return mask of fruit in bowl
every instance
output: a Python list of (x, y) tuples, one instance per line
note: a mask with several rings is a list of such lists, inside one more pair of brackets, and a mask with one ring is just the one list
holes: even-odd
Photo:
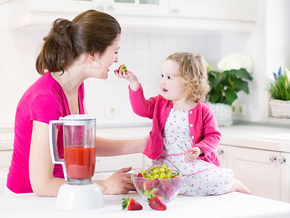
[(184, 181), (184, 176), (175, 171), (163, 164), (162, 166), (154, 165), (150, 166), (147, 170), (143, 170), (135, 172), (131, 176), (133, 183), (137, 191), (142, 197), (145, 201), (155, 196), (159, 196), (167, 203), (173, 200), (177, 196), (182, 185)]

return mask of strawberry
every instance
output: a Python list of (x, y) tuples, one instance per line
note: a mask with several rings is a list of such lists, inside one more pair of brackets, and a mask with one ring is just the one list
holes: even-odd
[(135, 179), (135, 184), (137, 189), (139, 190), (143, 189), (143, 183), (147, 180), (141, 177), (139, 177)]
[(162, 184), (163, 183), (159, 180), (161, 179), (156, 178), (156, 179), (152, 181), (152, 187), (155, 188), (159, 188)]
[(168, 201), (174, 196), (175, 192), (174, 190), (168, 190), (166, 191), (165, 192), (165, 200)]
[(172, 190), (175, 190), (176, 186), (168, 179), (164, 179), (163, 187), (161, 188), (165, 191), (170, 190), (174, 191)]
[(126, 74), (127, 70), (127, 67), (125, 65), (121, 65), (118, 69), (118, 71), (122, 70), (121, 71), (123, 74), (125, 72)]
[(155, 189), (153, 192), (153, 194), (159, 196), (160, 197), (164, 197), (164, 195), (165, 195), (163, 190), (161, 189)]
[(148, 181), (145, 181), (143, 186), (144, 190), (148, 191), (152, 189), (152, 181), (150, 180), (146, 180)]
[(162, 198), (158, 196), (156, 196), (152, 197), (149, 201), (149, 205), (152, 209), (159, 210), (163, 211), (167, 209), (167, 207), (165, 203)]
[(122, 198), (123, 202), (122, 203), (122, 209), (125, 210), (125, 209), (130, 210), (141, 210), (143, 209), (142, 205), (135, 200), (136, 199), (130, 198)]
[(139, 172), (137, 176), (138, 177), (143, 177), (143, 174)]
[(179, 189), (182, 184), (183, 180), (183, 178), (181, 177), (175, 177), (171, 178), (172, 183), (176, 186), (176, 189)]

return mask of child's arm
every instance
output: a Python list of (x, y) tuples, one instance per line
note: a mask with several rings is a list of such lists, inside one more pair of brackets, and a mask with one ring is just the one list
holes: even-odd
[(145, 117), (152, 119), (153, 119), (154, 106), (155, 106), (156, 101), (156, 97), (151, 97), (151, 98), (147, 100), (144, 96), (142, 87), (138, 80), (138, 79), (135, 74), (130, 71), (126, 69), (126, 72), (122, 71), (119, 67), (119, 69), (114, 71), (115, 75), (119, 78), (123, 78), (129, 81), (129, 92), (131, 105), (134, 112), (135, 113), (140, 116)]
[(203, 119), (203, 139), (194, 145), (200, 148), (204, 153), (203, 155), (199, 155), (205, 157), (206, 157), (209, 155), (211, 155), (218, 146), (220, 142), (221, 134), (218, 128), (218, 125), (216, 120), (211, 110), (209, 110), (205, 117)]

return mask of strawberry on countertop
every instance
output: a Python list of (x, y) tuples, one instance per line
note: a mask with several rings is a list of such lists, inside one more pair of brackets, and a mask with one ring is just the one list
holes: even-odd
[(162, 198), (158, 196), (156, 196), (152, 197), (149, 201), (149, 205), (152, 209), (159, 210), (163, 211), (167, 209), (167, 207), (165, 203)]
[(142, 210), (143, 208), (141, 204), (134, 199), (132, 198), (122, 198), (123, 202), (122, 203), (122, 209), (125, 210), (125, 209), (130, 210)]

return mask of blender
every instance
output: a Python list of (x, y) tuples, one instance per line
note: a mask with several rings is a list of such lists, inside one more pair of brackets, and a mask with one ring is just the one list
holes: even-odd
[[(67, 183), (61, 186), (58, 193), (56, 203), (56, 208), (68, 210), (82, 210), (97, 209), (104, 206), (104, 202), (101, 189), (98, 184), (92, 183), (91, 178), (93, 178), (96, 161), (96, 119), (86, 115), (69, 115), (65, 117), (60, 117), (60, 119), (55, 121), (50, 121), (49, 125), (50, 135), (50, 150), (53, 164), (61, 164), (63, 168), (64, 176)], [(63, 140), (64, 158), (59, 157), (57, 145), (57, 136), (56, 132), (57, 126), (64, 126), (58, 130), (60, 131), (63, 129)]]

